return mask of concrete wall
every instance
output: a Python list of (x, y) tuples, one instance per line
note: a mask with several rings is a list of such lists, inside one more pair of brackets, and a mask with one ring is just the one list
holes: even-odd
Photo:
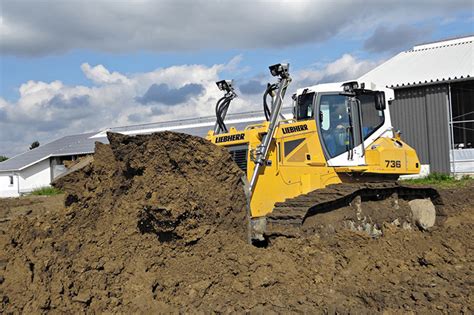
[(430, 173), (430, 165), (428, 164), (421, 164), (420, 167), (420, 172), (419, 174), (411, 175), (404, 175), (400, 176), (400, 179), (410, 179), (423, 178), (429, 175)]
[[(18, 191), (18, 176), (10, 172), (3, 172), (5, 173), (0, 173), (0, 197), (15, 197), (19, 196)], [(14, 177), (13, 178), (13, 184), (10, 183), (10, 176)]]
[(451, 172), (461, 175), (466, 174), (466, 175), (470, 174), (474, 174), (474, 149), (458, 149), (456, 150), (451, 150), (450, 152), (452, 161), (451, 162)]
[(19, 172), (20, 178), (20, 193), (25, 193), (30, 192), (38, 188), (49, 186), (51, 182), (51, 175), (50, 160), (46, 159), (25, 169)]

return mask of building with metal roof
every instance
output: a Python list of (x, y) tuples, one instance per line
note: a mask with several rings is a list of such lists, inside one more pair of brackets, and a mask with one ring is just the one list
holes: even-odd
[(414, 46), (412, 49), (400, 53), (361, 77), (360, 81), (370, 81), (393, 89), (395, 97), (390, 106), (391, 117), (394, 128), (401, 130), (403, 139), (416, 149), (425, 172), (435, 172), (457, 174), (474, 174), (474, 36), (463, 37)]
[[(14, 197), (48, 185), (67, 170), (63, 162), (76, 159), (80, 157), (94, 153), (95, 142), (108, 143), (106, 132), (115, 132), (129, 135), (146, 134), (168, 130), (185, 133), (205, 138), (209, 130), (213, 129), (215, 122), (215, 116), (195, 118), (110, 128), (95, 132), (66, 136), (11, 158), (6, 161), (0, 163), (0, 197)], [(232, 114), (227, 115), (226, 124), (230, 127), (241, 129), (250, 124), (260, 122), (265, 119), (262, 112), (258, 111)], [(283, 108), (283, 114), (289, 117), (292, 112), (292, 108)]]
[(392, 88), (396, 89), (414, 86), (428, 85), (469, 80), (473, 78), (474, 58), (474, 36), (466, 37), (414, 46), (412, 49), (401, 52), (384, 63), (362, 76), (360, 80), (367, 80)]
[(83, 134), (67, 136), (59, 139), (18, 155), (0, 163), (0, 197), (8, 197), (17, 196), (23, 193), (31, 192), (32, 190), (49, 185), (54, 178), (62, 173), (66, 170), (62, 161), (75, 159), (78, 157), (94, 152), (94, 145), (95, 141), (89, 138), (97, 133), (86, 133)]
[[(35, 164), (51, 157), (68, 156), (89, 154), (94, 151), (94, 144), (97, 139), (92, 139), (90, 138), (98, 133), (94, 132), (92, 133), (88, 133), (76, 135), (66, 136), (18, 155), (0, 163), (0, 172), (13, 171), (21, 171)], [(102, 138), (98, 140), (102, 142)]]

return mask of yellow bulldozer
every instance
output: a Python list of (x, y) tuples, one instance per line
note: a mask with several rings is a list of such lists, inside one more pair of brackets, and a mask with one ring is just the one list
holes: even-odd
[(322, 84), (297, 90), (293, 97), (293, 117), (289, 119), (281, 114), (284, 96), (291, 81), (288, 64), (277, 64), (269, 67), (272, 75), (277, 79), (277, 83), (269, 84), (263, 96), (263, 109), (266, 120), (258, 124), (249, 125), (242, 130), (226, 127), (225, 118), (231, 101), (237, 96), (230, 81), (219, 81), (216, 86), (226, 94), (216, 103), (216, 123), (214, 129), (209, 131), (207, 139), (217, 145), (227, 148), (238, 165), (245, 173), (251, 222), (251, 239), (258, 241), (299, 229), (310, 216), (346, 205), (357, 200), (377, 200), (392, 196), (411, 199), (418, 198), (434, 198), (438, 195), (434, 189), (408, 187), (397, 182), (399, 175), (418, 174), (421, 166), (415, 150), (401, 140), (400, 133), (393, 130), (387, 105), (394, 97), (393, 90), (377, 87), (371, 83), (354, 81), (336, 84)]

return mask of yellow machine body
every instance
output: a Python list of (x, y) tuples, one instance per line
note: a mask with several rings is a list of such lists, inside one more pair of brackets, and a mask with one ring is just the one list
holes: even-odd
[[(384, 176), (410, 174), (418, 174), (420, 170), (420, 163), (415, 150), (398, 138), (379, 137), (365, 148), (365, 164), (354, 166), (329, 166), (323, 151), (323, 147), (315, 119), (300, 121), (280, 121), (277, 127), (271, 143), (265, 166), (261, 170), (251, 196), (250, 205), (252, 218), (261, 217), (272, 211), (275, 203), (333, 184), (341, 183), (352, 175), (367, 175)], [(254, 159), (254, 153), (268, 129), (268, 121), (257, 125), (249, 125), (243, 130), (230, 129), (228, 133), (222, 133), (215, 136), (213, 130), (208, 133), (207, 139), (219, 146), (223, 146), (232, 151), (232, 147), (246, 147), (245, 166), (239, 165), (242, 169), (246, 169), (247, 177), (250, 181), (255, 166)]]

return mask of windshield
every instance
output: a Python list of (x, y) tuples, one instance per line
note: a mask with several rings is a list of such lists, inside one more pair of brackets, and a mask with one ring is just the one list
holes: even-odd
[[(349, 134), (348, 129), (350, 126), (350, 121), (348, 107), (348, 97), (336, 93), (334, 94), (321, 94), (319, 102), (319, 121), (321, 137), (327, 152), (330, 157), (335, 157), (349, 150)], [(357, 98), (360, 100), (360, 108), (362, 124), (362, 138), (365, 140), (378, 128), (384, 123), (384, 116), (383, 111), (379, 111), (375, 109), (375, 101), (373, 95), (362, 95)], [(358, 121), (358, 110), (355, 108), (352, 119), (353, 122)], [(356, 142), (354, 145), (360, 144), (360, 137), (355, 137)]]

